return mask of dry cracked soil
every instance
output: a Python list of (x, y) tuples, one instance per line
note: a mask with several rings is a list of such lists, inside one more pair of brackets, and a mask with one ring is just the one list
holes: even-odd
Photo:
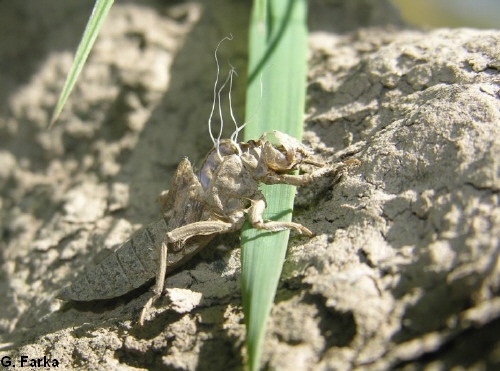
[[(298, 191), (294, 218), (314, 231), (314, 238), (292, 237), (265, 342), (262, 365), (269, 370), (490, 370), (500, 369), (500, 200), (500, 31), (467, 29), (416, 30), (403, 24), (392, 7), (383, 1), (310, 1), (309, 63), (304, 142), (329, 161), (356, 157), (362, 164), (333, 186), (328, 178)], [(85, 266), (99, 262), (135, 230), (159, 217), (156, 196), (169, 186), (175, 167), (184, 156), (199, 164), (211, 145), (206, 126), (215, 74), (212, 51), (219, 40), (231, 32), (236, 39), (220, 49), (220, 60), (229, 60), (241, 71), (234, 93), (234, 108), (240, 115), (244, 102), (245, 72), (249, 2), (220, 0), (210, 2), (123, 1), (115, 4), (75, 90), (58, 124), (49, 132), (46, 128), (93, 2), (48, 0), (25, 2), (0, 2), (0, 224), (0, 359), (20, 364), (20, 357), (57, 359), (61, 369), (124, 370), (241, 370), (245, 355), (243, 317), (239, 285), (238, 235), (218, 238), (203, 252), (167, 280), (167, 295), (154, 308), (151, 319), (142, 329), (135, 326), (138, 312), (150, 294), (146, 286), (116, 300), (94, 303), (65, 303), (55, 298), (55, 292), (69, 283)]]

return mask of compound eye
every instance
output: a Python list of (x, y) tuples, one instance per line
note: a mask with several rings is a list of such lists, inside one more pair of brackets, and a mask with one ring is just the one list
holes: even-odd
[(265, 133), (260, 139), (265, 142), (263, 154), (265, 162), (269, 168), (278, 171), (285, 171), (294, 169), (298, 165), (302, 163), (310, 163), (308, 159), (310, 155), (309, 150), (300, 141), (284, 133), (277, 131)]
[(286, 171), (292, 169), (293, 162), (288, 159), (289, 152), (283, 152), (279, 149), (274, 146), (269, 142), (264, 143), (263, 156), (266, 164), (271, 170), (278, 171)]

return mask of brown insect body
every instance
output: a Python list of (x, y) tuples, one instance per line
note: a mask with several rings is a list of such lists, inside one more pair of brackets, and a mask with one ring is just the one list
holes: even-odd
[[(290, 222), (265, 221), (261, 218), (265, 208), (265, 198), (258, 188), (259, 183), (272, 184), (287, 184), (299, 186), (309, 183), (318, 178), (360, 163), (355, 160), (330, 166), (313, 160), (308, 149), (297, 140), (283, 133), (274, 131), (275, 145), (268, 138), (271, 134), (264, 134), (260, 139), (238, 144), (231, 140), (222, 140), (207, 155), (199, 171), (195, 173), (188, 159), (184, 158), (178, 166), (171, 188), (160, 195), (160, 201), (164, 218), (157, 221), (138, 231), (111, 255), (98, 265), (88, 269), (69, 286), (62, 289), (58, 296), (65, 300), (85, 301), (107, 299), (120, 296), (144, 284), (156, 276), (154, 295), (144, 307), (138, 322), (142, 323), (148, 310), (163, 290), (165, 274), (183, 263), (201, 250), (217, 234), (237, 231), (242, 227), (246, 213), (253, 227), (271, 231), (290, 229), (312, 237), (312, 232), (301, 224)], [(309, 164), (316, 168), (311, 172), (298, 175), (287, 174), (302, 164)]]
[[(159, 262), (159, 247), (165, 240), (167, 232), (183, 225), (202, 220), (203, 212), (203, 204), (197, 201), (197, 187), (192, 186), (195, 177), (189, 160), (184, 159), (178, 166), (172, 187), (168, 192), (164, 192), (159, 197), (164, 217), (138, 230), (114, 252), (97, 265), (89, 267), (73, 281), (71, 285), (63, 288), (58, 294), (59, 299), (79, 301), (105, 300), (121, 296), (143, 285), (154, 278), (158, 270)], [(181, 242), (170, 244), (169, 248), (173, 253), (168, 254), (167, 271), (175, 269), (201, 250), (214, 236), (193, 237), (187, 245)]]

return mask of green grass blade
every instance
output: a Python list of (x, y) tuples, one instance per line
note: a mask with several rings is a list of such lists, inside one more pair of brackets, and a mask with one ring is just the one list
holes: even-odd
[(61, 113), (62, 109), (68, 98), (83, 67), (97, 37), (102, 24), (112, 5), (115, 0), (97, 0), (95, 4), (92, 12), (79, 45), (70, 71), (67, 78), (64, 86), (52, 115), (49, 127), (53, 125)]
[[(260, 1), (256, 0), (253, 8), (250, 33), (249, 70), (249, 85), (247, 91), (246, 118), (252, 120), (245, 129), (245, 140), (258, 138), (264, 131), (278, 130), (298, 138), (302, 136), (303, 115), (305, 100), (307, 37), (306, 18), (307, 0)], [(247, 366), (251, 371), (259, 369), (261, 350), (265, 332), (265, 327), (275, 295), (287, 247), (289, 232), (267, 233), (260, 232), (247, 226), (242, 233), (242, 285), (243, 303), (247, 333)], [(275, 220), (291, 220), (295, 187), (279, 185), (261, 187), (268, 203), (264, 218)]]

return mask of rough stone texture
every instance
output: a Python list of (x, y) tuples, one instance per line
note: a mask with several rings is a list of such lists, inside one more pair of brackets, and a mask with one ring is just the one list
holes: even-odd
[[(270, 370), (406, 370), (493, 369), (500, 366), (500, 297), (500, 212), (499, 204), (500, 174), (500, 32), (462, 29), (426, 31), (404, 29), (385, 2), (311, 1), (310, 65), (305, 140), (328, 160), (354, 155), (363, 165), (333, 188), (328, 179), (298, 192), (296, 218), (318, 235), (311, 239), (292, 239), (262, 358)], [(58, 358), (63, 369), (133, 370), (138, 369), (176, 370), (241, 369), (244, 357), (244, 329), (239, 288), (239, 251), (236, 236), (220, 238), (198, 258), (167, 280), (168, 296), (157, 305), (152, 318), (142, 329), (134, 326), (139, 311), (149, 295), (147, 286), (115, 301), (84, 304), (64, 303), (52, 298), (55, 291), (68, 283), (86, 265), (99, 261), (134, 230), (158, 217), (157, 194), (168, 186), (175, 166), (184, 155), (199, 162), (211, 145), (205, 130), (214, 76), (213, 46), (231, 31), (236, 40), (221, 49), (220, 60), (229, 60), (244, 72), (248, 3), (218, 0), (205, 9), (202, 2), (168, 4), (158, 1), (116, 3), (60, 123), (51, 131), (44, 130), (93, 1), (60, 4), (60, 0), (38, 2), (0, 2), (0, 146), (0, 190), (2, 238), (0, 248), (0, 355)], [(240, 73), (235, 94), (236, 109), (241, 108), (245, 73)]]
[[(307, 304), (317, 325), (301, 321), (285, 300), (275, 308), (276, 337), (269, 342), (285, 338), (291, 351), (295, 346), (306, 347), (316, 369), (360, 369), (381, 370), (393, 367), (412, 370), (429, 363), (435, 369), (447, 370), (457, 366), (481, 369), (499, 364), (499, 288), (500, 211), (498, 193), (500, 189), (500, 94), (500, 31), (438, 30), (425, 33), (415, 31), (366, 29), (342, 37), (318, 33), (311, 36), (311, 64), (306, 138), (322, 146), (327, 154), (331, 148), (344, 148), (337, 155), (356, 154), (363, 164), (355, 176), (351, 176), (333, 190), (317, 198), (317, 207), (301, 216), (306, 220), (313, 219), (317, 238), (291, 249), (290, 260), (304, 264), (304, 281), (310, 288), (288, 300), (299, 305)], [(282, 332), (278, 328), (284, 317), (305, 327)], [(279, 353), (269, 354), (274, 369), (284, 367)]]

